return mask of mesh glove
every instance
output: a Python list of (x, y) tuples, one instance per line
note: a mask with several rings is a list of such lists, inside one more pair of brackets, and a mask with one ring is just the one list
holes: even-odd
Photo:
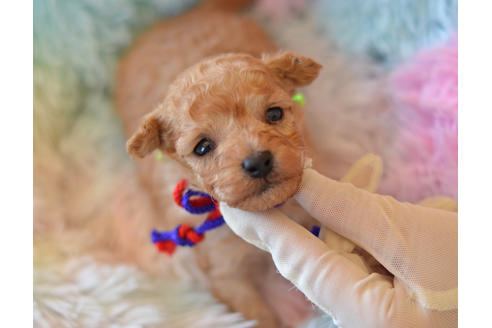
[(457, 327), (457, 213), (399, 202), (391, 197), (371, 193), (347, 183), (338, 182), (323, 176), (311, 169), (305, 169), (300, 190), (294, 197), (301, 206), (325, 227), (348, 239), (369, 253), (393, 275), (385, 275), (367, 271), (324, 243), (277, 209), (260, 212), (247, 212), (220, 204), (224, 219), (235, 233), (252, 244), (270, 253), (279, 272), (299, 289), (314, 303), (333, 317), (336, 324), (342, 327)]

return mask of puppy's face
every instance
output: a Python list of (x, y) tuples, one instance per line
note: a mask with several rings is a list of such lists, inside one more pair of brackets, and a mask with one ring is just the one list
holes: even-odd
[(293, 195), (301, 180), (304, 161), (304, 148), (302, 132), (302, 110), (290, 99), (295, 88), (308, 84), (316, 78), (321, 66), (310, 59), (290, 53), (284, 53), (276, 56), (259, 59), (246, 55), (233, 54), (220, 56), (200, 62), (182, 73), (169, 88), (166, 98), (154, 111), (147, 116), (136, 133), (128, 140), (127, 149), (132, 156), (143, 157), (158, 148), (165, 152), (192, 171), (197, 185), (218, 200), (245, 210), (265, 210), (283, 202)]

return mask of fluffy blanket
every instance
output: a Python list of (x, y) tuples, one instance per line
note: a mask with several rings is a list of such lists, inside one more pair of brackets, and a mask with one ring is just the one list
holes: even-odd
[[(101, 248), (93, 246), (85, 227), (101, 219), (110, 220), (115, 213), (107, 210), (118, 191), (132, 175), (132, 163), (126, 154), (120, 124), (114, 113), (111, 97), (115, 65), (122, 52), (136, 35), (155, 21), (181, 13), (195, 4), (198, 0), (89, 0), (67, 1), (38, 0), (34, 2), (34, 277), (34, 325), (41, 327), (191, 327), (253, 327), (255, 322), (245, 321), (240, 314), (231, 313), (210, 295), (203, 275), (185, 250), (173, 260), (173, 274), (156, 277), (147, 276), (130, 263), (120, 263)], [(457, 196), (457, 41), (457, 0), (358, 1), (354, 0), (262, 0), (248, 13), (259, 20), (279, 45), (315, 58), (325, 66), (320, 78), (305, 91), (307, 102), (307, 120), (318, 150), (330, 164), (330, 170), (322, 173), (339, 179), (357, 159), (369, 152), (381, 155), (385, 168), (379, 192), (390, 194), (402, 200), (417, 201), (435, 195)], [(332, 323), (329, 317), (319, 316), (305, 327), (329, 327)]]

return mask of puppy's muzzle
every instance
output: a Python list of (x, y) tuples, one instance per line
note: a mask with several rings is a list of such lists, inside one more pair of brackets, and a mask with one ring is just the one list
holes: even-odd
[(273, 167), (273, 156), (270, 151), (263, 151), (258, 153), (243, 160), (242, 165), (243, 170), (252, 178), (264, 178), (272, 171)]

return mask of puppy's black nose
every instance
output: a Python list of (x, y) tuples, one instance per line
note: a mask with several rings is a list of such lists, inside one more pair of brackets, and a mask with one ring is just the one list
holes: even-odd
[(247, 158), (242, 162), (242, 166), (245, 172), (250, 176), (254, 178), (264, 178), (272, 171), (273, 165), (273, 158), (272, 154), (268, 151), (264, 151), (252, 156)]

